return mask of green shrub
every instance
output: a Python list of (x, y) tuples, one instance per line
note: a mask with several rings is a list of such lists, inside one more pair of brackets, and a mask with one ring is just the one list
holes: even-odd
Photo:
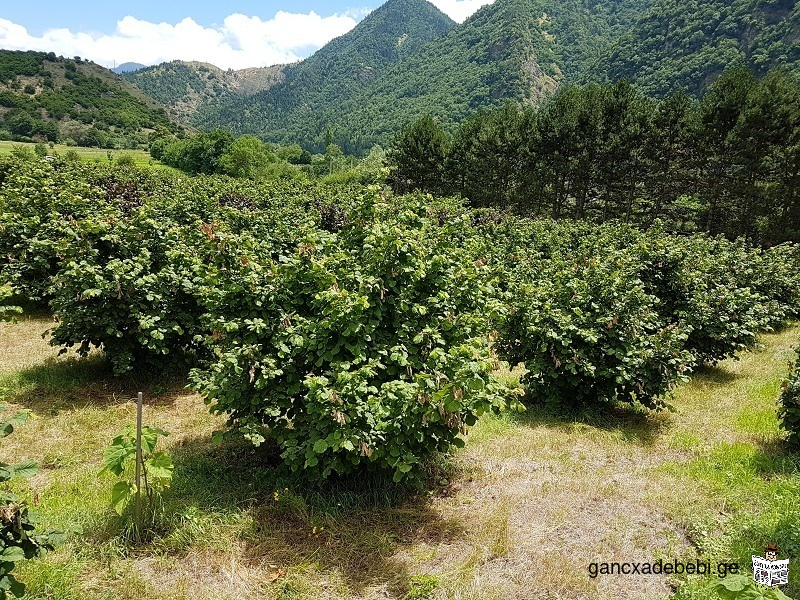
[(793, 366), (787, 380), (783, 382), (779, 400), (779, 416), (782, 428), (787, 432), (787, 440), (790, 446), (797, 450), (800, 450), (800, 355)]
[(278, 444), (285, 466), (315, 481), (363, 467), (394, 471), (394, 479), (418, 482), (422, 475), (421, 463), (432, 453), (463, 445), (461, 435), (486, 411), (496, 412), (509, 405), (510, 390), (492, 374), (499, 363), (491, 355), (485, 332), (494, 309), (485, 266), (471, 261), (436, 233), (436, 226), (424, 216), (427, 207), (421, 202), (395, 219), (380, 214), (380, 207), (368, 202), (358, 207), (339, 234), (314, 233), (291, 254), (272, 260), (255, 240), (237, 237), (221, 242), (218, 263), (206, 286), (215, 358), (207, 367), (193, 371), (191, 380), (217, 413), (228, 413), (231, 425), (244, 429), (255, 442), (269, 434)]
[(123, 373), (137, 364), (160, 368), (183, 365), (192, 361), (200, 342), (199, 318), (201, 311), (195, 296), (195, 287), (202, 277), (194, 272), (194, 257), (202, 244), (199, 240), (201, 223), (197, 223), (194, 234), (165, 219), (154, 219), (144, 207), (128, 219), (84, 219), (76, 231), (77, 238), (69, 248), (54, 281), (51, 307), (59, 321), (51, 341), (52, 345), (77, 346), (78, 354), (87, 355), (92, 346), (102, 348), (109, 358), (116, 373)]
[(665, 323), (673, 323), (685, 330), (688, 335), (685, 346), (694, 355), (696, 362), (713, 364), (755, 344), (757, 333), (769, 324), (768, 300), (738, 279), (737, 274), (749, 266), (752, 256), (724, 239), (712, 240), (700, 235), (689, 238), (680, 238), (658, 232), (640, 238), (627, 250), (633, 255), (630, 264), (633, 273), (643, 281), (645, 290), (659, 299), (656, 309)]
[(122, 167), (134, 167), (136, 163), (133, 156), (129, 154), (123, 154), (118, 157), (115, 160), (116, 165)]
[(687, 373), (693, 357), (684, 347), (688, 335), (680, 325), (663, 321), (657, 311), (658, 299), (646, 292), (641, 281), (630, 275), (629, 259), (623, 252), (613, 251), (601, 259), (590, 255), (558, 260), (554, 258), (540, 264), (537, 280), (522, 282), (513, 292), (510, 312), (502, 327), (498, 347), (502, 357), (513, 363), (524, 362), (528, 371), (523, 380), (533, 399), (557, 405), (578, 406), (604, 401), (639, 403), (650, 408), (667, 407), (663, 398)]
[(95, 217), (116, 213), (87, 182), (85, 175), (78, 165), (68, 163), (26, 162), (11, 158), (0, 166), (0, 272), (0, 281), (11, 284), (18, 295), (31, 302), (43, 302), (50, 298), (52, 280), (67, 250), (74, 241), (76, 221), (90, 215)]

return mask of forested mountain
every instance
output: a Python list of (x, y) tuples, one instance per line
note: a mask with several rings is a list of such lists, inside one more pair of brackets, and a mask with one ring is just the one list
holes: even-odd
[(336, 141), (346, 147), (352, 145), (356, 149), (383, 142), (404, 125), (423, 114), (432, 114), (445, 129), (451, 129), (464, 119), (479, 111), (494, 108), (509, 100), (537, 104), (554, 93), (561, 83), (573, 79), (604, 49), (616, 31), (629, 25), (634, 14), (647, 6), (649, 0), (616, 0), (601, 2), (586, 2), (582, 0), (497, 0), (494, 4), (484, 7), (447, 35), (427, 45), (368, 86), (340, 107), (332, 107), (324, 116), (325, 121), (332, 124), (337, 134)]
[(761, 76), (773, 66), (781, 65), (795, 71), (800, 67), (800, 4), (792, 0), (657, 0), (650, 10), (628, 31), (619, 40), (586, 78), (612, 81), (625, 77), (636, 83), (647, 93), (661, 95), (683, 88), (697, 95), (717, 78), (727, 67), (737, 64), (747, 65)]
[(497, 0), (458, 25), (426, 0), (390, 0), (363, 19), (352, 31), (335, 39), (307, 59), (293, 64), (233, 71), (203, 63), (174, 61), (117, 76), (95, 64), (38, 53), (0, 52), (0, 137), (66, 139), (88, 145), (123, 145), (144, 143), (146, 130), (160, 127), (175, 130), (160, 102), (178, 120), (204, 131), (221, 128), (285, 145), (299, 144), (309, 151), (322, 152), (333, 142), (348, 154), (362, 154), (376, 144), (386, 145), (402, 127), (428, 114), (446, 131), (453, 134), (460, 123), (480, 112), (494, 110), (508, 101), (538, 107), (564, 84), (593, 82), (610, 83), (627, 77), (646, 95), (663, 96), (681, 88), (698, 97), (728, 67), (743, 63), (761, 76), (774, 66), (800, 71), (800, 6), (790, 0)]
[(175, 131), (177, 127), (170, 120), (162, 107), (135, 87), (99, 65), (82, 60), (59, 57), (53, 53), (8, 51), (0, 49), (0, 137), (22, 140), (33, 139), (70, 142), (88, 146), (115, 147), (136, 147), (147, 142), (147, 131), (159, 128)]
[(237, 70), (223, 70), (211, 64), (199, 62), (172, 61), (123, 74), (123, 78), (135, 85), (151, 97), (168, 106), (175, 117), (182, 121), (186, 121), (202, 106), (218, 98), (233, 94), (250, 95), (269, 89), (284, 79), (283, 72), (285, 65)]
[(271, 140), (289, 143), (298, 142), (308, 147), (323, 148), (329, 139), (327, 123), (320, 116), (363, 92), (371, 82), (380, 79), (392, 65), (402, 62), (431, 40), (439, 38), (456, 25), (451, 19), (425, 0), (390, 0), (362, 20), (352, 31), (335, 39), (304, 61), (284, 68), (282, 83), (252, 97), (245, 98), (229, 96), (202, 108), (193, 121), (200, 128), (208, 129), (223, 126), (237, 133), (251, 133), (264, 136)]
[[(425, 0), (390, 0), (345, 36), (339, 37), (307, 60), (285, 70), (286, 82), (252, 98), (224, 99), (201, 109), (194, 122), (199, 128), (228, 127), (235, 132), (262, 135), (275, 142), (295, 142), (320, 151), (330, 139), (349, 151), (362, 151), (379, 142), (385, 142), (400, 126), (428, 111), (449, 127), (479, 110), (497, 106), (508, 99), (537, 102), (554, 92), (561, 82), (581, 74), (619, 33), (630, 27), (637, 15), (648, 7), (653, 0), (500, 0), (483, 8), (458, 27)], [(415, 42), (409, 31), (418, 31)]]

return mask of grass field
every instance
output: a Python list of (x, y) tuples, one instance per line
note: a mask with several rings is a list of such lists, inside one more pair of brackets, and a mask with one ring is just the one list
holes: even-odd
[[(784, 453), (775, 415), (776, 397), (800, 334), (800, 326), (761, 337), (763, 347), (700, 373), (674, 393), (675, 413), (654, 414), (631, 411), (564, 417), (533, 408), (518, 416), (484, 418), (470, 433), (466, 448), (431, 468), (431, 492), (416, 494), (375, 478), (345, 481), (321, 491), (275, 476), (272, 451), (231, 442), (213, 444), (209, 436), (223, 421), (209, 414), (200, 397), (183, 389), (181, 381), (114, 380), (100, 354), (83, 359), (58, 354), (40, 335), (54, 324), (47, 316), (36, 316), (0, 326), (0, 390), (9, 404), (32, 409), (40, 417), (20, 427), (2, 443), (2, 461), (36, 458), (43, 468), (33, 480), (16, 484), (30, 497), (38, 495), (38, 511), (47, 527), (81, 526), (84, 533), (45, 558), (20, 567), (20, 578), (29, 584), (29, 599), (287, 599), (291, 598), (366, 599), (657, 599), (674, 595), (683, 600), (712, 598), (713, 577), (589, 576), (590, 562), (702, 559), (746, 562), (772, 540), (785, 550), (800, 549), (800, 460)], [(151, 542), (134, 546), (123, 541), (121, 521), (109, 507), (112, 478), (99, 476), (102, 452), (117, 432), (136, 418), (132, 398), (140, 388), (146, 393), (145, 422), (173, 433), (166, 441), (176, 465), (162, 525)], [(784, 592), (800, 597), (800, 564)]]
[[(57, 153), (63, 155), (71, 150), (76, 152), (84, 161), (96, 161), (107, 162), (109, 150), (100, 148), (80, 147), (74, 147), (56, 144), (51, 149), (48, 143), (48, 153)], [(112, 159), (116, 159), (122, 156), (131, 156), (137, 165), (157, 164), (156, 161), (152, 161), (149, 152), (142, 150), (111, 150)], [(8, 141), (0, 141), (0, 155), (9, 154), (14, 146), (21, 146), (30, 149), (32, 152), (36, 144)]]

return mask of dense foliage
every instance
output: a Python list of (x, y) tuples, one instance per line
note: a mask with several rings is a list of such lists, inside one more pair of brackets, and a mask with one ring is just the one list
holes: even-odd
[(233, 423), (243, 428), (266, 426), (279, 445), (286, 465), (315, 479), (346, 473), (363, 464), (394, 471), (396, 481), (417, 476), (418, 465), (433, 451), (446, 451), (482, 413), (504, 408), (509, 391), (494, 378), (495, 362), (484, 337), (492, 310), (492, 292), (485, 264), (470, 262), (426, 214), (426, 204), (417, 201), (392, 220), (379, 215), (387, 209), (371, 200), (357, 204), (352, 220), (336, 234), (312, 234), (290, 255), (275, 258), (255, 240), (243, 247), (241, 238), (219, 237), (218, 263), (212, 273), (206, 301), (216, 358), (209, 368), (195, 371), (192, 379), (204, 395), (215, 401), (213, 411), (229, 414)]
[(652, 408), (662, 406), (664, 397), (692, 364), (693, 356), (686, 342), (691, 329), (685, 322), (662, 319), (657, 310), (659, 299), (647, 293), (643, 283), (628, 266), (633, 257), (622, 251), (614, 251), (600, 258), (592, 253), (579, 253), (568, 258), (553, 257), (545, 264), (540, 276), (517, 287), (511, 302), (511, 313), (501, 331), (499, 351), (513, 363), (524, 362), (528, 371), (525, 381), (532, 395), (558, 405), (579, 406), (601, 401), (637, 402)]
[(657, 0), (635, 25), (631, 27), (585, 77), (591, 80), (628, 78), (635, 82), (648, 94), (665, 95), (681, 89), (697, 94), (731, 65), (743, 64), (762, 75), (778, 64), (796, 73), (800, 63), (800, 47), (797, 43), (797, 32), (800, 27), (800, 8), (795, 1), (779, 0), (724, 0), (700, 1)]
[(167, 116), (165, 111), (109, 71), (91, 63), (59, 57), (52, 53), (0, 50), (0, 139), (13, 139), (22, 141), (39, 140), (109, 148), (142, 146), (147, 140), (145, 129), (162, 128), (173, 131), (178, 130)]
[(755, 343), (755, 334), (800, 314), (800, 250), (789, 244), (764, 250), (718, 236), (669, 234), (655, 226), (645, 233), (628, 225), (526, 219), (415, 194), (394, 197), (377, 187), (290, 180), (259, 181), (54, 160), (8, 158), (0, 163), (1, 285), (12, 286), (23, 298), (48, 301), (58, 320), (53, 344), (103, 349), (117, 373), (136, 368), (194, 367), (191, 380), (215, 411), (228, 415), (230, 425), (257, 442), (270, 437), (280, 448), (286, 469), (307, 471), (314, 480), (364, 467), (392, 470), (396, 478), (418, 481), (427, 455), (462, 443), (462, 436), (480, 414), (516, 405), (515, 392), (496, 373), (505, 363), (525, 363), (528, 400), (566, 406), (622, 402), (656, 408), (668, 406), (668, 392), (698, 364), (715, 362)]
[(800, 449), (800, 355), (791, 368), (789, 376), (782, 386), (779, 400), (780, 404), (779, 413), (782, 428), (787, 432), (789, 444), (795, 449)]
[(539, 110), (520, 110), (511, 104), (465, 121), (451, 138), (429, 116), (400, 131), (388, 153), (391, 183), (398, 192), (419, 188), (434, 193), (461, 194), (475, 206), (513, 207), (521, 214), (579, 218), (602, 222), (615, 219), (646, 226), (662, 219), (670, 229), (722, 233), (730, 237), (749, 236), (759, 243), (772, 244), (800, 238), (800, 80), (784, 71), (773, 71), (759, 81), (747, 69), (732, 69), (720, 78), (698, 102), (681, 92), (662, 100), (649, 99), (625, 81), (608, 86), (567, 87)]

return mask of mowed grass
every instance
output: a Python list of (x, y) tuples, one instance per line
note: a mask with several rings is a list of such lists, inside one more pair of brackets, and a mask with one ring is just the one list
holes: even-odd
[[(484, 418), (471, 430), (466, 448), (430, 466), (429, 490), (419, 494), (378, 477), (354, 477), (317, 490), (275, 474), (277, 458), (271, 448), (210, 441), (211, 433), (225, 424), (179, 381), (157, 381), (144, 376), (114, 379), (100, 352), (83, 359), (58, 354), (40, 335), (54, 324), (44, 315), (0, 325), (0, 391), (13, 406), (32, 408), (38, 415), (1, 442), (2, 461), (36, 458), (43, 469), (31, 482), (14, 482), (15, 488), (38, 500), (37, 510), (48, 527), (82, 527), (83, 533), (47, 557), (20, 567), (20, 578), (29, 584), (29, 598), (76, 599), (164, 598), (169, 599), (420, 599), (643, 598), (712, 598), (713, 577), (589, 576), (589, 562), (693, 559), (739, 561), (743, 566), (769, 542), (778, 543), (784, 557), (800, 557), (800, 461), (784, 452), (775, 414), (777, 392), (800, 334), (800, 326), (762, 337), (763, 348), (699, 373), (673, 396), (677, 414), (623, 410), (561, 415), (533, 407), (523, 414)], [(98, 477), (103, 449), (135, 416), (134, 395), (140, 389), (146, 393), (145, 422), (172, 432), (165, 442), (177, 465), (162, 521), (148, 542), (135, 546), (125, 541), (123, 523), (109, 507), (112, 478)], [(789, 595), (800, 596), (800, 570), (790, 566)]]
[[(108, 158), (109, 150), (100, 148), (72, 146), (68, 146), (61, 144), (56, 144), (51, 148), (48, 142), (47, 147), (48, 154), (58, 154), (63, 155), (70, 151), (76, 152), (81, 159), (85, 161), (91, 161), (108, 162)], [(123, 156), (131, 156), (137, 166), (157, 165), (161, 164), (153, 161), (148, 151), (138, 149), (132, 150), (121, 150), (115, 149), (110, 151), (113, 160)], [(0, 140), (0, 155), (9, 154), (16, 145), (27, 149), (33, 153), (36, 143), (16, 142), (5, 140)]]

